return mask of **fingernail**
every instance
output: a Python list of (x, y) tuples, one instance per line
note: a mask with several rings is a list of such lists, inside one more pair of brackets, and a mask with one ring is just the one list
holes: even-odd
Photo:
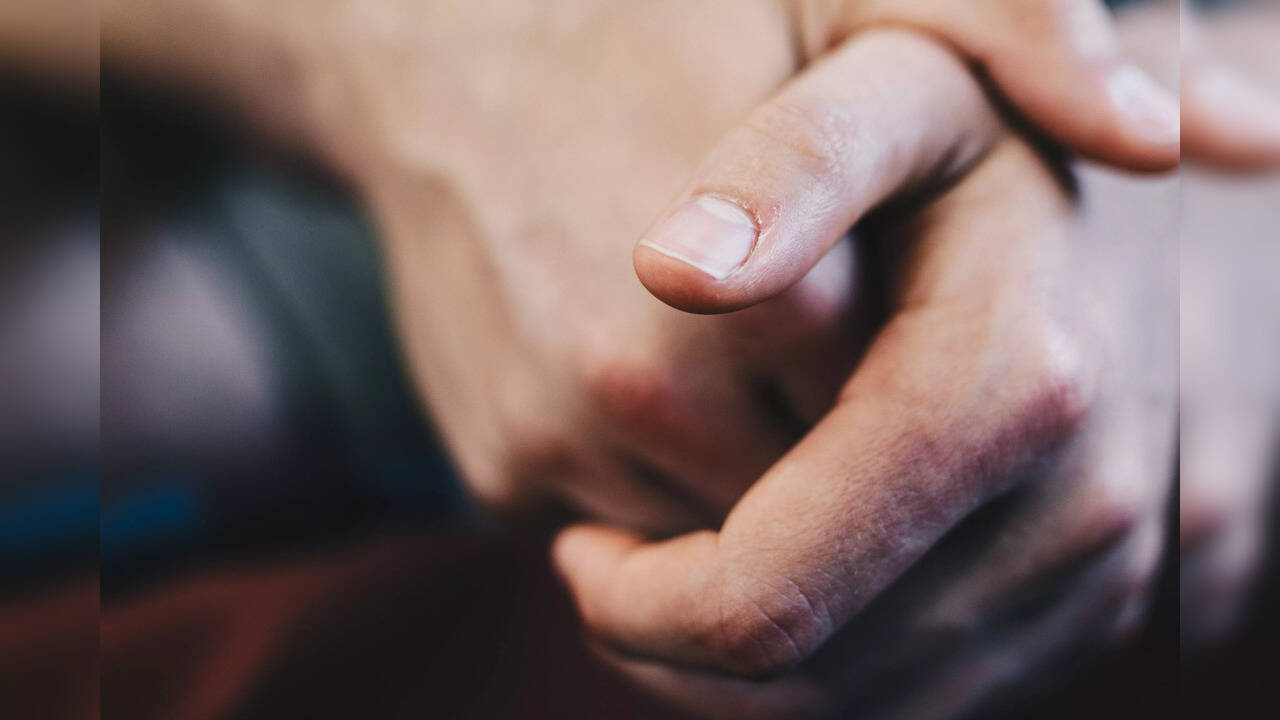
[(1161, 86), (1145, 72), (1133, 65), (1126, 65), (1115, 71), (1108, 81), (1108, 91), (1112, 101), (1127, 120), (1130, 130), (1147, 141), (1158, 144), (1170, 144), (1178, 142), (1180, 134), (1180, 115), (1178, 103), (1170, 92)]
[(711, 197), (703, 196), (687, 202), (675, 211), (640, 243), (661, 253), (690, 265), (718, 280), (723, 280), (746, 260), (756, 241), (758, 232), (755, 222), (743, 209), (731, 203)]

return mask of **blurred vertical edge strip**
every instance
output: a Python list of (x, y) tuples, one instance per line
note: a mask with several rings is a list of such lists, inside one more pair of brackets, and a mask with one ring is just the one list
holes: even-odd
[(96, 5), (83, 0), (0, 1), (0, 718), (69, 719), (99, 717), (99, 416), (100, 300), (98, 118), (98, 35)]

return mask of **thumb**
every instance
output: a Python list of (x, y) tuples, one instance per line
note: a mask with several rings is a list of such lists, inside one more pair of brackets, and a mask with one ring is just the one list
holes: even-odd
[(927, 39), (902, 31), (878, 30), (854, 37), (791, 81), (722, 139), (702, 164), (688, 188), (635, 248), (633, 259), (639, 279), (659, 300), (691, 312), (714, 313), (741, 309), (773, 297), (800, 280), (864, 213), (891, 197), (947, 180), (981, 156), (994, 141), (1001, 127), (975, 80), (957, 58)]

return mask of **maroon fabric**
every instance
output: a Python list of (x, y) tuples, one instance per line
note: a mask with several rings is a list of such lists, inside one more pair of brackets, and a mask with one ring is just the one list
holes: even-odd
[(570, 607), (550, 574), (540, 542), (520, 543), (465, 534), (452, 536), (379, 538), (339, 551), (205, 573), (158, 588), (106, 610), (101, 627), (104, 659), (103, 700), (109, 718), (188, 720), (223, 718), (541, 718), (670, 718), (673, 713), (643, 701), (585, 653)]
[(94, 572), (32, 593), (0, 602), (0, 716), (7, 718), (37, 718), (53, 720), (87, 720), (99, 716), (98, 574)]

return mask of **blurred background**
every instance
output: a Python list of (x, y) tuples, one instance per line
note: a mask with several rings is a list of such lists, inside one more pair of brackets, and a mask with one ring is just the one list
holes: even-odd
[[(244, 136), (196, 103), (177, 102), (103, 68), (98, 94), (96, 44), (91, 58), (29, 64), (19, 52), (0, 54), (0, 556), (0, 718), (257, 718), (420, 717), (481, 718), (672, 717), (672, 712), (635, 693), (583, 651), (571, 608), (546, 564), (547, 527), (498, 525), (472, 507), (410, 389), (388, 318), (378, 246), (365, 213), (340, 182), (278, 147)], [(1244, 717), (1272, 696), (1271, 676), (1280, 658), (1280, 574), (1275, 498), (1280, 342), (1280, 181), (1189, 167), (1182, 171), (1182, 429), (1181, 537), (1171, 539), (1151, 620), (1137, 639), (1081, 672), (1019, 717)], [(1204, 46), (1280, 89), (1280, 20), (1274, 3), (1217, 3), (1189, 6)]]

